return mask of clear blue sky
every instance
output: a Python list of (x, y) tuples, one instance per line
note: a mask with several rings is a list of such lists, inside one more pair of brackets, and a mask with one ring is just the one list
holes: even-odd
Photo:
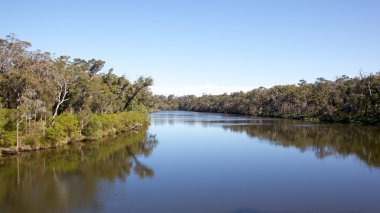
[(162, 93), (189, 94), (214, 93), (282, 84), (296, 84), (300, 78), (312, 82), (318, 77), (333, 79), (339, 75), (345, 74), (351, 76), (357, 75), (360, 69), (366, 72), (377, 72), (380, 68), (380, 0), (280, 0), (276, 1), (266, 0), (151, 0), (99, 1), (75, 0), (59, 1), (17, 0), (7, 1), (3, 0), (1, 4), (0, 21), (0, 34), (3, 38), (7, 33), (16, 33), (20, 39), (32, 42), (33, 48), (86, 59), (96, 58), (105, 60), (108, 68), (113, 67), (118, 75), (126, 74), (132, 80), (141, 75), (152, 76), (155, 81), (154, 93)]

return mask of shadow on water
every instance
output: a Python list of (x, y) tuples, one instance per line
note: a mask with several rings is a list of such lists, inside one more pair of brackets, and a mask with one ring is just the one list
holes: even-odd
[(86, 211), (101, 211), (101, 205), (99, 201), (105, 193), (97, 193), (101, 183), (107, 183), (112, 184), (117, 180), (122, 181), (126, 181), (127, 177), (133, 172), (141, 178), (149, 178), (154, 176), (154, 171), (138, 159), (139, 156), (149, 156), (157, 143), (155, 135), (149, 135), (144, 131), (137, 135), (131, 136), (122, 135), (102, 141), (94, 142), (84, 145), (83, 143), (70, 146), (65, 149), (59, 149), (0, 159), (0, 206), (1, 212), (70, 212), (72, 209)]

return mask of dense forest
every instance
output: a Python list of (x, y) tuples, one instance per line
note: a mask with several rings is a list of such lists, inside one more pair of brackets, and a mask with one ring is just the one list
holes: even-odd
[(149, 123), (147, 112), (153, 105), (154, 100), (149, 88), (153, 83), (152, 78), (142, 76), (132, 83), (126, 77), (113, 74), (113, 69), (103, 72), (104, 61), (95, 59), (87, 60), (65, 56), (54, 57), (51, 53), (38, 50), (30, 51), (31, 43), (19, 40), (15, 35), (9, 35), (4, 39), (0, 39), (0, 147), (21, 150), (26, 150), (57, 146), (71, 141), (78, 140), (99, 138), (110, 133), (136, 131)]
[(173, 95), (165, 96), (156, 96), (159, 109), (164, 110), (180, 110), (204, 112), (209, 112), (228, 113), (272, 117), (302, 119), (333, 122), (358, 122), (372, 124), (380, 124), (380, 72), (373, 74), (365, 75), (361, 73), (360, 76), (352, 78), (344, 75), (333, 80), (328, 80), (323, 78), (319, 78), (313, 83), (309, 83), (302, 79), (297, 85), (292, 85), (274, 86), (270, 88), (261, 87), (247, 92), (236, 92), (231, 94), (213, 95), (205, 95), (198, 97), (192, 95), (179, 97)]

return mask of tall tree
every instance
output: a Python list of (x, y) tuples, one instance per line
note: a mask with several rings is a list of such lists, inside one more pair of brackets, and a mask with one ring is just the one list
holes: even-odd
[(127, 110), (130, 105), (135, 97), (141, 92), (148, 87), (153, 85), (153, 79), (150, 77), (144, 77), (142, 76), (138, 78), (130, 88), (131, 92), (130, 93), (127, 97), (126, 102), (124, 108), (124, 110)]

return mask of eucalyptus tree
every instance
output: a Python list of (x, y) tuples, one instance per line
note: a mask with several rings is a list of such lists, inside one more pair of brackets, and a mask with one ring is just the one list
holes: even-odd
[(54, 105), (52, 118), (51, 125), (55, 125), (54, 124), (55, 119), (58, 114), (61, 105), (65, 102), (69, 100), (68, 96), (70, 88), (74, 83), (74, 80), (78, 77), (76, 74), (75, 70), (70, 67), (69, 61), (69, 57), (67, 56), (62, 56), (57, 59), (56, 59), (51, 71), (51, 78), (52, 82), (55, 87), (55, 103)]
[(103, 69), (105, 62), (105, 61), (93, 59), (92, 59), (87, 62), (88, 66), (88, 74), (89, 74), (91, 79), (93, 79), (96, 75), (99, 72)]
[(135, 97), (141, 92), (144, 90), (146, 90), (148, 87), (153, 85), (153, 79), (150, 77), (144, 77), (142, 76), (138, 78), (129, 89), (129, 94), (127, 94), (126, 102), (124, 106), (124, 110), (127, 110), (130, 105)]

